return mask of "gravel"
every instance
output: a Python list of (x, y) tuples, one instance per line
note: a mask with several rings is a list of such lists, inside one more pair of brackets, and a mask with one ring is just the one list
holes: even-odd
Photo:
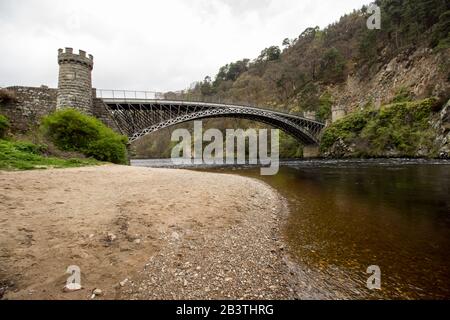
[(264, 186), (265, 193), (251, 198), (246, 210), (239, 213), (240, 217), (235, 223), (224, 228), (215, 228), (211, 229), (206, 226), (193, 226), (188, 229), (182, 229), (175, 225), (169, 227), (173, 230), (161, 235), (161, 239), (165, 242), (161, 251), (151, 257), (139, 274), (122, 286), (120, 298), (129, 299), (275, 299), (294, 299), (296, 295), (291, 285), (292, 281), (284, 255), (285, 245), (281, 239), (281, 228), (287, 209), (285, 201), (270, 187)]

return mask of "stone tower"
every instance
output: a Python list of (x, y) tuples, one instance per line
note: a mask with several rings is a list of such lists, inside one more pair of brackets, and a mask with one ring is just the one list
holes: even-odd
[(334, 105), (336, 106), (332, 106), (332, 121), (333, 123), (337, 121), (338, 120), (342, 119), (346, 114), (346, 110), (345, 106), (339, 105)]
[(92, 79), (91, 75), (93, 67), (93, 56), (91, 55), (86, 56), (86, 52), (79, 49), (79, 54), (74, 54), (72, 48), (65, 48), (65, 50), (61, 49), (58, 50), (59, 77), (57, 95), (57, 109), (67, 107), (75, 108), (87, 114), (92, 114), (93, 104), (92, 83)]

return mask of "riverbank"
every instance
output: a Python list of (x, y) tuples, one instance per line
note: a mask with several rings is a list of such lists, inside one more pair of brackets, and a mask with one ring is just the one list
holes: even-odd
[[(6, 299), (91, 299), (93, 289), (101, 289), (101, 294), (96, 299), (224, 299), (288, 299), (295, 295), (290, 291), (289, 272), (283, 255), (285, 247), (280, 236), (280, 226), (287, 209), (284, 201), (272, 188), (258, 180), (232, 175), (195, 172), (183, 170), (154, 169), (107, 165), (107, 166), (24, 172), (0, 172), (0, 257), (0, 284)], [(69, 265), (80, 266), (82, 290), (68, 293), (62, 290), (69, 275), (64, 273)]]

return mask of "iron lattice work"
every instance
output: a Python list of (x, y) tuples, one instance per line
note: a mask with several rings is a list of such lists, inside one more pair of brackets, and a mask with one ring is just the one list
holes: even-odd
[(276, 128), (280, 129), (293, 136), (306, 145), (318, 144), (321, 132), (324, 127), (324, 123), (298, 116), (267, 109), (249, 106), (221, 103), (199, 102), (179, 100), (126, 98), (101, 98), (105, 104), (115, 122), (122, 133), (128, 136), (131, 143), (146, 135), (161, 129), (185, 122), (202, 119), (223, 117), (240, 118), (264, 123)]

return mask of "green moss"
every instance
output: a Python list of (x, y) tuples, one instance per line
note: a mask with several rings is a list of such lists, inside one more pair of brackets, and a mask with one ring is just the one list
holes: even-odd
[(380, 110), (360, 111), (351, 114), (333, 124), (325, 130), (321, 142), (321, 152), (329, 150), (338, 140), (342, 140), (347, 144), (352, 144), (356, 147), (353, 156), (360, 156), (375, 157), (386, 156), (389, 152), (401, 156), (405, 156), (412, 157), (416, 156), (419, 149), (427, 149), (429, 155), (433, 156), (433, 144), (435, 133), (431, 127), (430, 122), (436, 100), (432, 99), (426, 99), (421, 101), (396, 103), (382, 107)]
[(34, 169), (57, 168), (61, 168), (78, 167), (92, 165), (97, 165), (101, 163), (93, 159), (63, 159), (52, 157), (47, 157), (41, 153), (45, 150), (45, 146), (37, 145), (27, 142), (17, 142), (4, 140), (0, 140), (0, 169), (5, 170), (27, 170)]

